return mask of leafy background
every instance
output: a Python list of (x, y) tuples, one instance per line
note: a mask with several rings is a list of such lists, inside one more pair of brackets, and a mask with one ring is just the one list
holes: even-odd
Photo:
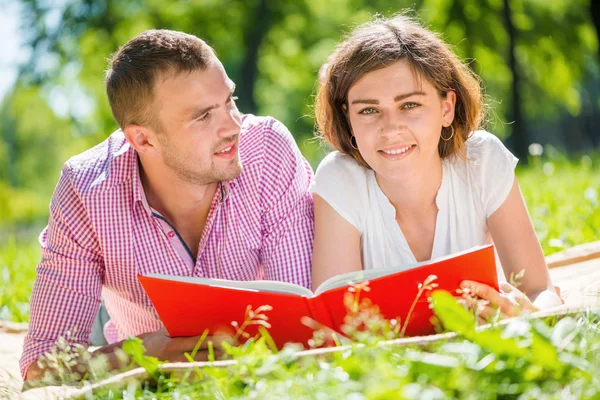
[(318, 70), (343, 34), (377, 13), (388, 16), (408, 7), (432, 29), (439, 32), (484, 80), (491, 110), (488, 129), (502, 138), (523, 162), (527, 162), (528, 146), (532, 143), (551, 144), (567, 155), (591, 154), (600, 142), (600, 80), (598, 40), (599, 3), (591, 0), (432, 0), (410, 1), (371, 0), (207, 0), (203, 1), (143, 0), (3, 0), (12, 2), (19, 9), (21, 25), (19, 35), (27, 48), (28, 57), (20, 64), (17, 81), (0, 103), (0, 225), (13, 227), (43, 221), (47, 215), (47, 204), (62, 164), (67, 158), (101, 141), (117, 128), (111, 116), (102, 83), (108, 56), (129, 39), (145, 29), (162, 28), (181, 30), (203, 38), (216, 49), (231, 78), (237, 83), (240, 109), (244, 112), (272, 115), (286, 124), (294, 134), (300, 147), (313, 166), (317, 165), (325, 152), (314, 139), (313, 104)]

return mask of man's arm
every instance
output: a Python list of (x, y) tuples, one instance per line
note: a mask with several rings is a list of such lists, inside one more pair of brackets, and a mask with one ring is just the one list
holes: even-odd
[[(136, 337), (142, 339), (142, 344), (145, 350), (144, 356), (155, 357), (161, 361), (180, 362), (189, 362), (188, 356), (194, 354), (193, 361), (209, 361), (209, 344), (212, 344), (215, 360), (223, 356), (222, 342), (233, 343), (232, 338), (227, 336), (208, 336), (202, 339), (202, 335), (190, 337), (170, 337), (164, 328), (155, 332), (142, 334)], [(102, 372), (122, 371), (132, 364), (132, 359), (122, 350), (125, 340), (104, 346), (78, 360), (77, 370), (80, 378), (91, 371), (90, 366), (102, 357)], [(41, 368), (34, 363), (29, 369), (25, 381), (30, 383), (26, 386), (32, 387), (36, 386), (36, 382), (43, 378), (46, 372), (58, 377), (57, 371), (45, 367)], [(68, 378), (75, 380), (75, 375)], [(57, 381), (57, 383), (65, 383)]]
[(22, 376), (27, 380), (39, 378), (43, 371), (37, 364), (37, 360), (44, 354), (50, 351), (58, 338), (62, 337), (73, 343), (87, 347), (89, 343), (89, 335), (93, 321), (99, 307), (104, 268), (99, 246), (86, 210), (74, 187), (69, 167), (65, 166), (52, 198), (48, 225), (40, 237), (42, 259), (37, 268), (37, 274), (32, 293), (29, 331), (25, 339), (23, 354), (20, 363)]
[(266, 279), (290, 282), (310, 288), (312, 251), (314, 230), (313, 201), (309, 188), (313, 178), (312, 169), (300, 152), (292, 136), (285, 126), (276, 120), (265, 127), (265, 153), (260, 184), (262, 216), (261, 220), (263, 235), (262, 261)]

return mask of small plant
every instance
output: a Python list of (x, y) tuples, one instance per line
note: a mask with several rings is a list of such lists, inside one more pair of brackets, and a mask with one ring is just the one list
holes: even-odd
[(153, 378), (157, 379), (159, 375), (158, 370), (159, 366), (162, 362), (155, 357), (145, 355), (146, 350), (141, 339), (137, 337), (129, 337), (124, 342), (122, 348), (123, 350), (131, 360), (131, 367), (137, 366), (141, 367)]
[(525, 272), (525, 269), (522, 269), (516, 274), (513, 273), (515, 272), (511, 272), (511, 273), (508, 280), (509, 284), (516, 288), (518, 288), (521, 284), (521, 280), (524, 276)]
[(438, 287), (438, 284), (433, 281), (437, 280), (437, 275), (429, 275), (424, 282), (418, 285), (418, 293), (411, 306), (408, 313), (403, 326), (401, 332), (400, 331), (401, 336), (404, 336), (409, 322), (415, 307), (417, 303), (422, 296), (426, 291), (431, 291)]
[(234, 342), (241, 338), (248, 339), (252, 336), (245, 330), (250, 326), (254, 325), (258, 325), (268, 329), (272, 326), (268, 322), (268, 316), (264, 313), (272, 310), (272, 306), (268, 305), (259, 306), (256, 310), (252, 310), (251, 304), (246, 307), (244, 320), (241, 326), (236, 321), (232, 321), (231, 324), (236, 330), (234, 337)]

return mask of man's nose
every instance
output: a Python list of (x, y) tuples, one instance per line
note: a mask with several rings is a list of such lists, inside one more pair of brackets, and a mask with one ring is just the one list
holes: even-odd
[(219, 131), (219, 135), (222, 137), (230, 137), (239, 134), (241, 125), (241, 117), (239, 112), (236, 108), (232, 109), (225, 110), (224, 120), (222, 123), (221, 129)]

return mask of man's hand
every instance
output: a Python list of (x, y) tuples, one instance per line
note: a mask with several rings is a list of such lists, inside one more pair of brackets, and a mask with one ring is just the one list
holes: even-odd
[[(146, 350), (145, 355), (155, 357), (162, 361), (179, 362), (188, 362), (185, 352), (191, 355), (194, 349), (202, 338), (202, 335), (187, 337), (170, 337), (165, 328), (155, 332), (144, 334), (137, 336), (143, 340), (143, 345)], [(207, 336), (200, 344), (197, 352), (194, 358), (195, 361), (204, 361), (208, 360), (208, 354), (209, 342), (212, 342), (215, 358), (222, 356), (222, 343), (225, 342), (231, 343), (233, 339), (229, 336)]]
[[(170, 337), (164, 328), (158, 331), (139, 335), (146, 350), (145, 355), (155, 357), (162, 361), (179, 362), (187, 362), (189, 361), (185, 355), (187, 353), (191, 356), (202, 335), (190, 337)], [(131, 360), (126, 356), (122, 349), (123, 341), (102, 347), (91, 353), (91, 358), (80, 364), (81, 368), (87, 369), (89, 364), (96, 358), (105, 358), (108, 370), (120, 370), (130, 364)], [(194, 358), (195, 361), (207, 361), (209, 357), (209, 343), (212, 342), (215, 360), (223, 355), (222, 344), (224, 342), (232, 343), (232, 336), (206, 336), (199, 346)], [(56, 371), (52, 371), (47, 368), (40, 368), (36, 360), (29, 368), (25, 381), (37, 381), (43, 378), (46, 371), (57, 376)], [(85, 375), (83, 370), (81, 376)]]
[(467, 289), (473, 294), (488, 302), (487, 306), (478, 309), (479, 316), (485, 321), (489, 321), (496, 313), (498, 309), (502, 315), (508, 317), (513, 317), (518, 315), (523, 312), (530, 312), (538, 310), (526, 295), (513, 286), (506, 282), (501, 282), (499, 285), (500, 291), (497, 291), (488, 285), (472, 281), (463, 281), (460, 288)]

